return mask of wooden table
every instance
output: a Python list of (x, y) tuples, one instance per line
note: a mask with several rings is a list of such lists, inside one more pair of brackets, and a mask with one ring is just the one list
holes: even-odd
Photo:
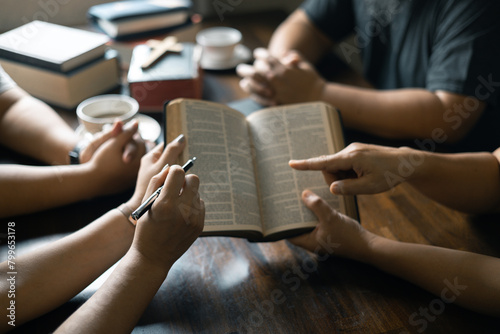
[[(199, 238), (188, 251), (174, 266), (165, 282), (139, 321), (134, 332), (144, 333), (408, 333), (500, 333), (500, 322), (496, 319), (474, 313), (452, 304), (446, 304), (437, 297), (411, 284), (363, 264), (335, 258), (319, 261), (312, 255), (284, 241), (269, 243), (251, 243), (243, 239), (220, 237)], [(459, 249), (500, 257), (498, 216), (486, 217), (469, 217), (434, 203), (407, 186), (403, 185), (384, 194), (358, 197), (360, 215), (363, 226), (376, 233), (392, 239)], [(24, 251), (57, 239), (81, 227), (127, 199), (130, 193), (98, 199), (39, 213), (3, 220), (2, 228), (6, 231), (7, 220), (16, 222), (17, 251)], [(266, 45), (275, 27), (285, 17), (283, 13), (226, 19), (223, 23), (241, 30), (244, 36), (244, 43), (251, 48)], [(110, 272), (108, 271), (94, 283), (66, 304), (50, 313), (19, 328), (16, 332), (45, 333), (53, 330), (97, 289)], [(204, 98), (224, 102), (246, 97), (240, 89), (234, 71), (206, 72)], [(194, 35), (201, 28), (222, 23), (214, 20), (175, 33), (181, 41), (194, 41)], [(74, 113), (62, 112), (65, 118), (75, 124)], [(11, 158), (21, 162), (26, 160), (7, 151)], [(6, 249), (2, 244), (1, 256), (5, 259)]]

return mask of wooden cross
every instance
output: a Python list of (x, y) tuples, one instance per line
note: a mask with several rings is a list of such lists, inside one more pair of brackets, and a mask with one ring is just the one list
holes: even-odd
[(148, 58), (141, 66), (142, 69), (147, 69), (157, 61), (168, 52), (181, 52), (183, 48), (182, 44), (178, 42), (176, 36), (169, 36), (161, 41), (157, 40), (149, 40), (146, 44), (151, 47), (152, 50)]

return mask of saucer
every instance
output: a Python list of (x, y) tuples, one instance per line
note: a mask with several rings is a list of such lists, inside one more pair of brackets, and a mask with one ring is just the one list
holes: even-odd
[(248, 62), (252, 57), (252, 53), (250, 49), (242, 44), (238, 44), (234, 50), (234, 55), (232, 59), (227, 61), (219, 62), (221, 61), (212, 61), (208, 59), (201, 57), (200, 65), (203, 69), (208, 70), (226, 70), (235, 68), (238, 64)]
[[(139, 130), (138, 128), (139, 133), (144, 140), (154, 142), (160, 137), (161, 133), (161, 127), (159, 123), (154, 119), (146, 115), (141, 114), (137, 114), (137, 116), (133, 119), (137, 119), (139, 123)], [(90, 140), (93, 135), (85, 129), (83, 125), (79, 125), (75, 131), (76, 134), (81, 138)]]

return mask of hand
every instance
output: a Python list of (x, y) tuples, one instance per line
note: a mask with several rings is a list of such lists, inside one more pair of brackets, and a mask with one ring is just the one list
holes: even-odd
[(91, 159), (87, 163), (92, 171), (93, 178), (90, 182), (96, 183), (98, 195), (106, 195), (122, 191), (131, 187), (136, 179), (140, 164), (141, 157), (145, 154), (145, 144), (141, 141), (137, 141), (136, 152), (130, 156), (130, 161), (126, 162), (123, 161), (123, 154), (125, 147), (133, 141), (138, 129), (138, 122), (132, 122), (123, 127), (122, 131), (115, 136), (103, 141), (93, 154)]
[[(102, 131), (94, 135), (92, 139), (85, 147), (80, 153), (80, 163), (84, 163), (89, 161), (92, 157), (95, 152), (102, 144), (111, 139), (122, 133), (124, 124), (120, 121), (116, 121), (110, 130)], [(136, 132), (132, 139), (128, 142), (124, 148), (123, 152), (122, 159), (124, 163), (130, 163), (134, 158), (141, 151), (141, 147), (144, 143), (140, 135)], [(134, 121), (131, 125), (133, 130), (139, 126), (135, 124), (138, 121)]]
[(137, 178), (135, 190), (133, 196), (126, 204), (134, 211), (142, 202), (145, 197), (145, 193), (152, 178), (157, 174), (168, 164), (172, 165), (177, 161), (185, 146), (185, 137), (181, 135), (166, 146), (165, 150), (162, 142), (145, 155), (141, 159), (139, 172)]
[(376, 236), (365, 230), (357, 221), (339, 213), (331, 207), (321, 198), (311, 191), (305, 190), (302, 195), (302, 199), (305, 204), (317, 217), (319, 222), (315, 229), (309, 233), (305, 234), (289, 239), (291, 243), (317, 254), (324, 254), (343, 257), (361, 261), (366, 256), (370, 242)]
[(393, 148), (367, 144), (353, 143), (336, 154), (303, 160), (290, 160), (289, 165), (293, 168), (299, 170), (322, 170), (326, 183), (330, 185), (330, 191), (334, 194), (340, 195), (373, 194), (386, 191), (411, 177), (417, 166), (423, 162), (422, 152), (406, 148)]
[(271, 56), (266, 49), (259, 48), (254, 51), (254, 55), (256, 59), (253, 66), (242, 64), (237, 67), (237, 73), (244, 78), (240, 82), (240, 86), (248, 93), (259, 103), (265, 105), (275, 105), (304, 102), (320, 100), (326, 82), (315, 70), (313, 66), (302, 58), (298, 52), (291, 51), (286, 54), (280, 59)]
[(164, 186), (160, 194), (149, 211), (137, 221), (137, 229), (131, 249), (139, 254), (157, 267), (168, 271), (175, 261), (187, 250), (200, 234), (204, 227), (205, 206), (198, 193), (199, 181), (198, 176), (191, 174), (186, 176), (180, 165), (174, 165), (163, 170), (152, 178), (144, 197), (148, 197), (162, 185)]

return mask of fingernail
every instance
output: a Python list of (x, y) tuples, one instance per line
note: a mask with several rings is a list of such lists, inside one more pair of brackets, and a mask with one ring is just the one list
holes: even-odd
[(163, 168), (161, 172), (162, 172), (168, 168), (169, 166), (169, 164), (166, 164)]
[(333, 183), (331, 187), (331, 192), (334, 194), (341, 195), (343, 191), (343, 188), (341, 184), (339, 183)]
[(312, 194), (309, 190), (304, 190), (302, 194), (303, 198), (305, 198), (305, 199), (310, 197)]
[(174, 142), (176, 142), (183, 143), (185, 140), (185, 136), (182, 134), (180, 134), (176, 139), (175, 137)]

